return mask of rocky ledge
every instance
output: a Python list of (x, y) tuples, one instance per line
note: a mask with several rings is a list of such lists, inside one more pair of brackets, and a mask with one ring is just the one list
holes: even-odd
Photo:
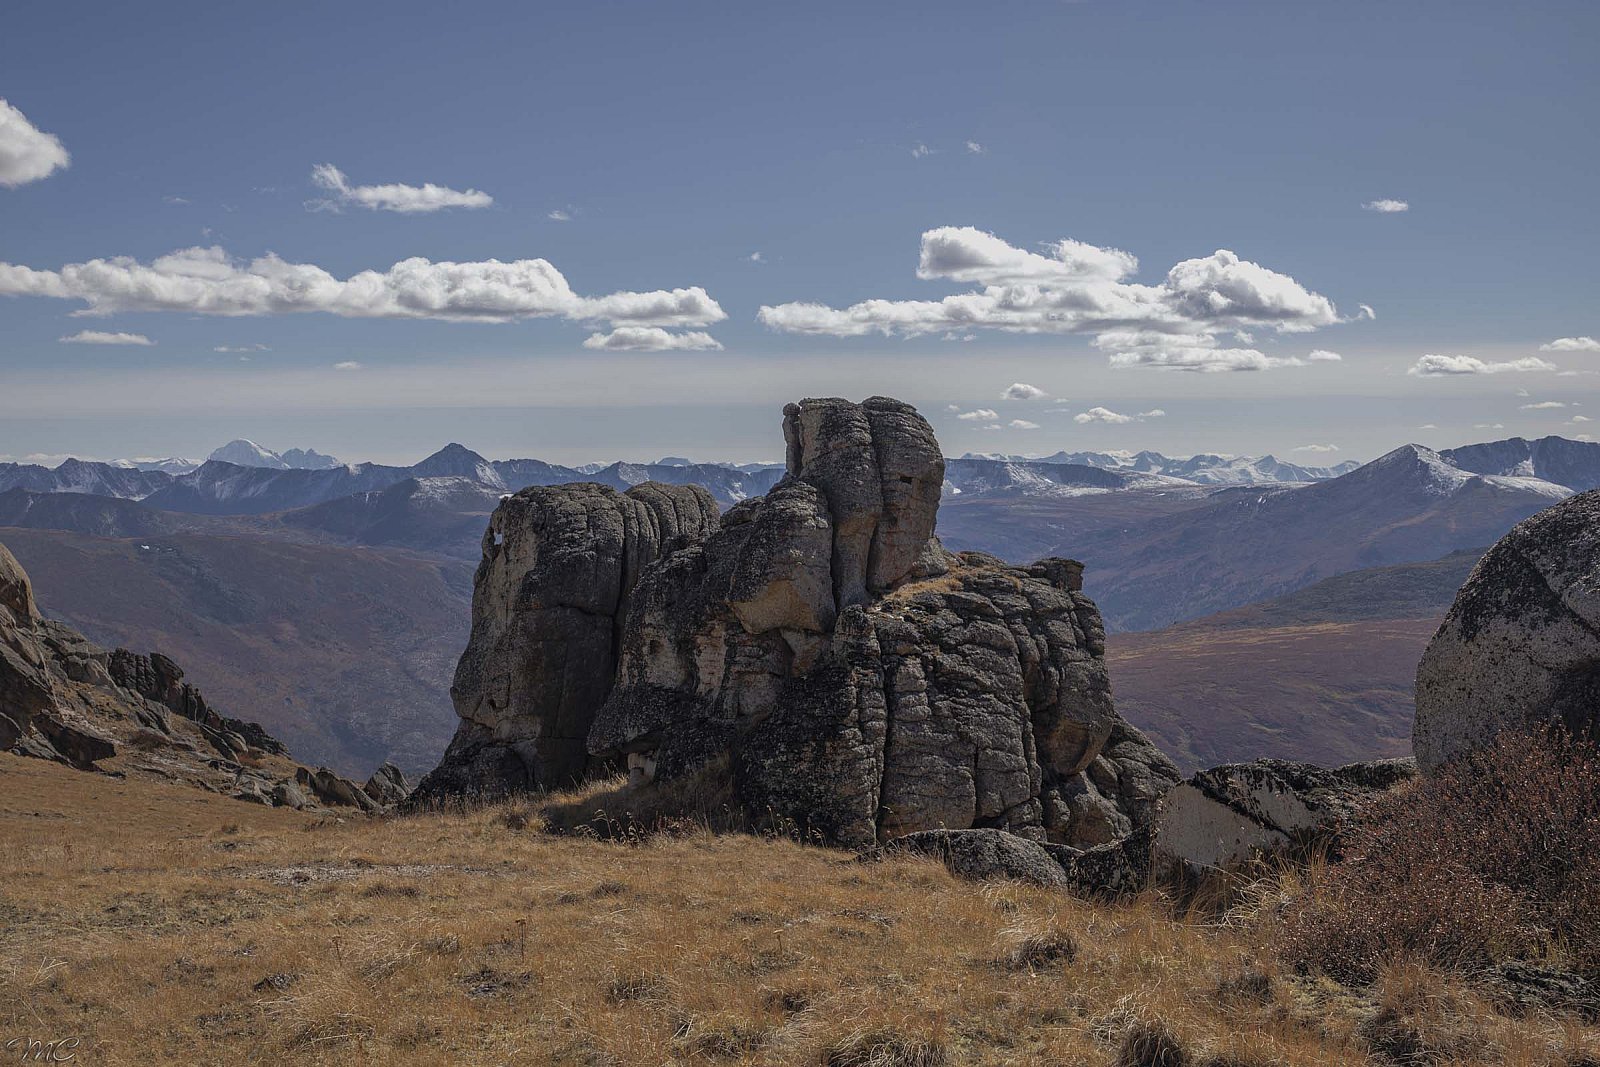
[(403, 799), (406, 781), (397, 768), (387, 765), (363, 789), (325, 768), (313, 772), (290, 761), (285, 747), (257, 724), (227, 717), (211, 707), (175, 662), (158, 653), (138, 654), (125, 649), (105, 650), (76, 631), (41, 615), (28, 577), (10, 551), (0, 544), (0, 751), (59, 762), (81, 770), (149, 777), (191, 785), (256, 803), (305, 809), (346, 807), (374, 813)]

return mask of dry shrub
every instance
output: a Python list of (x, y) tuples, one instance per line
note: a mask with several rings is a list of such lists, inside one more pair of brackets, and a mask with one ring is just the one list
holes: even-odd
[(1002, 934), (1011, 944), (997, 959), (997, 964), (1004, 970), (1036, 972), (1075, 961), (1078, 954), (1078, 946), (1069, 932), (1060, 929), (1030, 930), (1007, 929)]
[(1132, 1023), (1124, 1033), (1116, 1054), (1115, 1067), (1187, 1067), (1191, 1062), (1189, 1055), (1175, 1034), (1163, 1023), (1157, 1020), (1142, 1019)]
[(1342, 981), (1371, 982), (1387, 961), (1409, 955), (1444, 967), (1468, 969), (1537, 952), (1564, 952), (1577, 969), (1591, 973), (1600, 968), (1600, 760), (1591, 744), (1559, 734), (1515, 732), (1457, 760), (1434, 775), (1376, 800), (1352, 835), (1342, 862), (1310, 872), (1305, 891), (1285, 910), (1284, 957), (1300, 968), (1316, 968)]
[(911, 1035), (892, 1027), (854, 1032), (841, 1038), (827, 1050), (825, 1062), (828, 1067), (945, 1067), (952, 1062), (943, 1040), (938, 1035)]
[(697, 772), (669, 781), (631, 787), (623, 778), (595, 784), (584, 790), (554, 798), (540, 811), (547, 832), (558, 835), (570, 835), (637, 843), (656, 837), (679, 837), (709, 830), (721, 832), (752, 829), (731, 791), (731, 777), (724, 757)]

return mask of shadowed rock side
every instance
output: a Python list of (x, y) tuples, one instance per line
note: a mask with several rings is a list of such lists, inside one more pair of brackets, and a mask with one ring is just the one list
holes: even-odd
[(474, 583), (472, 633), (453, 680), (452, 699), (461, 721), (440, 765), (423, 779), (409, 802), (415, 806), (451, 796), (487, 796), (569, 784), (592, 767), (585, 744), (595, 712), (609, 694), (615, 675), (622, 616), (628, 597), (646, 567), (665, 552), (698, 540), (717, 522), (717, 506), (704, 488), (643, 483), (623, 493), (596, 483), (579, 483), (555, 487), (532, 487), (505, 498), (491, 517)]
[(1486, 742), (1502, 729), (1556, 722), (1577, 733), (1592, 735), (1600, 724), (1600, 491), (1590, 491), (1564, 501), (1519, 524), (1486, 554), (1469, 577), (1423, 657), (1417, 672), (1413, 748), (1421, 769), (1430, 772), (1458, 754)]
[(1154, 800), (1178, 778), (1177, 769), (1113, 711), (1099, 611), (1081, 591), (1081, 566), (1056, 558), (1017, 568), (980, 553), (949, 554), (932, 535), (945, 465), (930, 427), (910, 405), (874, 397), (860, 404), (837, 399), (807, 400), (784, 410), (789, 472), (767, 495), (733, 506), (715, 532), (647, 569), (629, 603), (615, 690), (595, 717), (588, 744), (593, 756), (626, 758), (635, 792), (707, 776), (706, 793), (731, 792), (750, 818), (794, 823), (834, 842), (861, 846), (926, 829), (988, 827), (1079, 847), (1111, 841), (1146, 820)]

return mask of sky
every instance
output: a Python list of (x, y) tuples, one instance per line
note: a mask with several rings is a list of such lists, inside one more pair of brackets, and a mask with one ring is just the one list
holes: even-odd
[(1432, 446), (1600, 429), (1600, 275), (1596, 268), (1600, 4), (1352, 1), (1334, 3), (999, 0), (994, 3), (342, 3), (78, 5), (11, 0), (0, 22), (0, 458), (203, 456), (234, 436), (362, 460), (409, 463), (454, 440), (488, 455), (574, 463), (673, 456), (741, 461), (781, 458), (780, 407), (803, 396), (900, 396), (929, 416), (948, 455), (1133, 449), (1273, 455), (1309, 464), (1371, 458), (1409, 440)]

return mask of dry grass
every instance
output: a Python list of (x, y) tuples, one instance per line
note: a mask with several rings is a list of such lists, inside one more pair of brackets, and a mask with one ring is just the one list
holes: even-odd
[(1142, 1049), (1177, 1050), (1188, 1064), (1385, 1064), (1420, 1048), (1449, 1062), (1539, 1065), (1572, 1061), (1593, 1035), (1571, 1020), (1501, 1017), (1471, 993), (1428, 969), (1393, 970), (1366, 992), (1279, 972), (1258, 923), (1183, 921), (1154, 899), (1110, 909), (1026, 886), (961, 884), (932, 861), (906, 857), (863, 866), (848, 855), (776, 838), (690, 833), (620, 842), (546, 835), (536, 814), (506, 819), (507, 807), (380, 821), (335, 822), (232, 802), (191, 789), (100, 777), (0, 755), (0, 1040), (81, 1038), (81, 1064), (246, 1063), (810, 1064), (855, 1067), (1141, 1063)]

